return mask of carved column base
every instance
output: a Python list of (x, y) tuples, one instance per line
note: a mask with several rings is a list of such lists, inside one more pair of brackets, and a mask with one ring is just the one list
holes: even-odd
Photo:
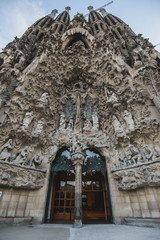
[(80, 219), (74, 219), (73, 228), (81, 228), (82, 226), (82, 220)]

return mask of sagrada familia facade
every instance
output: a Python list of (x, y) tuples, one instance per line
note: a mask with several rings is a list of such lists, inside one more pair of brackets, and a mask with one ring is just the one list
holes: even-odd
[(40, 223), (72, 222), (76, 228), (83, 224), (92, 222), (123, 223), (149, 220), (153, 222), (160, 220), (160, 86), (160, 53), (156, 51), (151, 43), (140, 34), (136, 35), (127, 24), (117, 17), (106, 13), (103, 8), (98, 13), (90, 5), (88, 21), (80, 14), (75, 15), (71, 21), (68, 7), (56, 17), (57, 10), (34, 23), (21, 37), (8, 44), (0, 55), (0, 216), (0, 222), (7, 223), (27, 222)]

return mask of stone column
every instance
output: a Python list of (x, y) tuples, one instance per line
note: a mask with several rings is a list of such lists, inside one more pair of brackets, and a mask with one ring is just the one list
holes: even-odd
[(76, 160), (74, 161), (75, 169), (75, 198), (74, 215), (74, 227), (82, 227), (82, 170), (83, 160)]
[(82, 168), (84, 159), (84, 155), (82, 152), (80, 148), (80, 145), (76, 143), (74, 147), (74, 144), (73, 144), (71, 156), (72, 156), (72, 160), (75, 167), (75, 199), (74, 216), (74, 227), (82, 227)]

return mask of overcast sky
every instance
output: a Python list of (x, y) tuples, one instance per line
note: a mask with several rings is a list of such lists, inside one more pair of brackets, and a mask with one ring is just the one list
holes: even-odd
[[(102, 6), (111, 0), (67, 0), (69, 1), (63, 0), (0, 0), (0, 48), (4, 48), (6, 44), (13, 40), (15, 36), (20, 37), (30, 25), (40, 18), (50, 13), (54, 9), (56, 8), (60, 14), (64, 10), (66, 6), (70, 6), (71, 8), (70, 14), (72, 18), (77, 12), (85, 14), (88, 13), (87, 6), (92, 5), (95, 9)], [(136, 34), (141, 33), (144, 37), (149, 39), (153, 45), (160, 43), (160, 0), (114, 0), (114, 3), (109, 5), (106, 9), (108, 12), (120, 18), (129, 25)], [(160, 52), (160, 44), (155, 48)]]

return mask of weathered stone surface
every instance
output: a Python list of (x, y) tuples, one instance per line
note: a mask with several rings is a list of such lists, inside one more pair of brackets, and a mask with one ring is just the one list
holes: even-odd
[[(118, 184), (119, 188), (124, 190), (137, 189), (141, 187), (159, 186), (160, 125), (159, 98), (160, 94), (159, 73), (160, 55), (154, 48), (151, 43), (140, 35), (136, 36), (127, 24), (116, 17), (103, 11), (103, 17), (91, 8), (88, 22), (78, 13), (71, 22), (68, 8), (55, 18), (56, 11), (33, 24), (20, 39), (16, 37), (14, 41), (8, 44), (0, 56), (0, 156), (1, 172), (0, 185), (8, 187), (26, 189), (37, 189), (43, 187), (44, 181), (48, 183), (44, 171), (44, 167), (49, 168), (49, 164), (53, 163), (58, 152), (65, 148), (83, 163), (82, 156), (87, 149), (93, 149), (102, 154), (105, 158), (110, 181), (113, 185)], [(126, 206), (126, 212), (122, 213), (120, 206), (117, 211), (116, 207), (121, 205), (115, 203), (114, 208), (116, 216), (129, 216), (133, 208)], [(120, 191), (114, 192), (115, 185), (112, 194), (117, 196)], [(39, 209), (44, 207), (44, 198)], [(80, 188), (77, 196), (81, 196)], [(47, 196), (46, 192), (40, 197)], [(45, 184), (44, 189), (49, 188)]]
[(118, 182), (118, 188), (121, 190), (130, 190), (139, 188), (147, 186), (160, 186), (160, 159), (154, 162), (150, 162), (143, 164), (136, 165), (132, 167), (123, 168), (118, 170), (113, 171), (113, 175), (114, 177)]
[(17, 188), (26, 189), (38, 189), (44, 186), (45, 175), (46, 175), (44, 170), (37, 170), (26, 167), (19, 167), (9, 163), (0, 162), (0, 186), (7, 187)]

